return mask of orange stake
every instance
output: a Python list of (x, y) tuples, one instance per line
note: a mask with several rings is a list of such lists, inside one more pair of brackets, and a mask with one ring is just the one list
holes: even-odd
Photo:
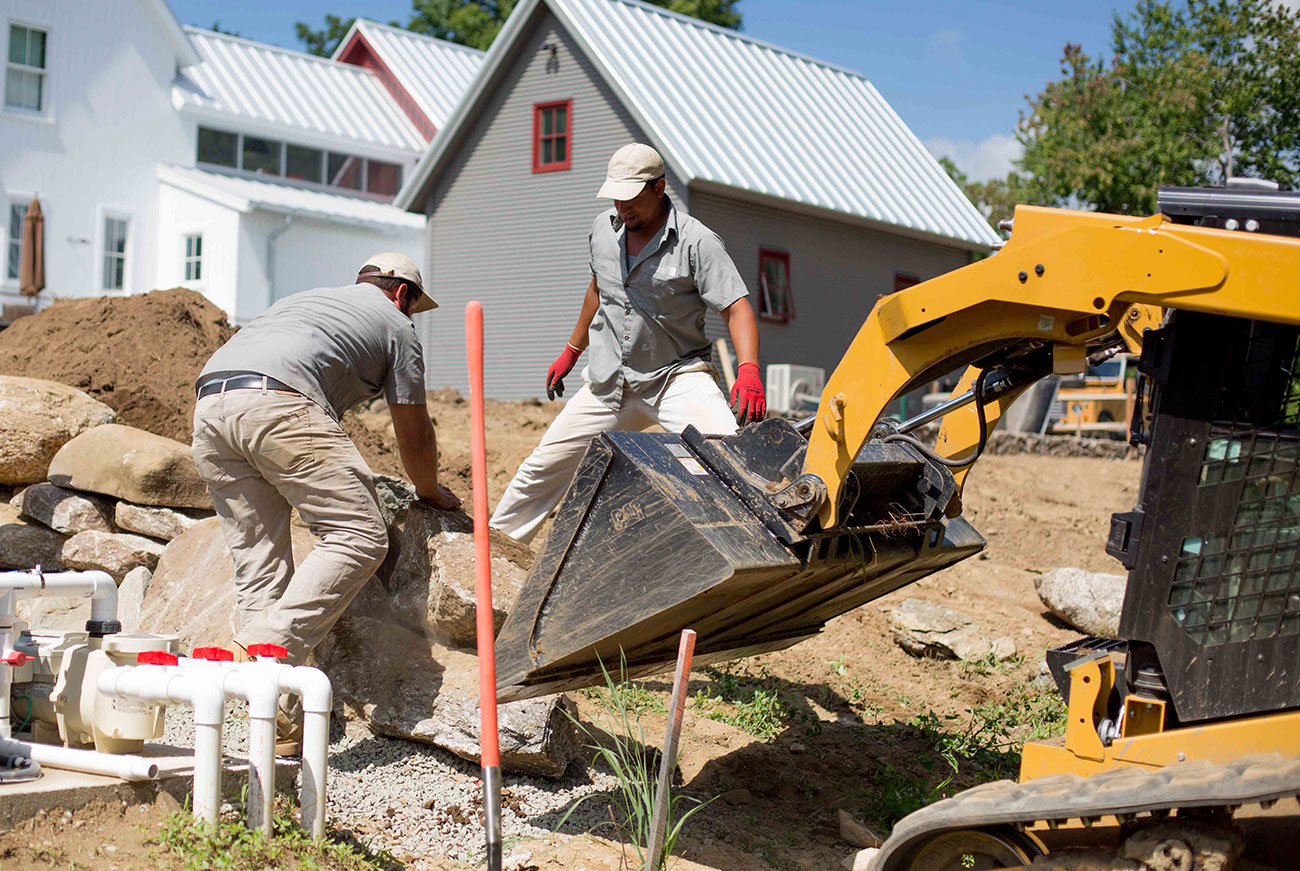
[(479, 689), (481, 759), (489, 871), (500, 871), (502, 863), (499, 736), (498, 731), (491, 575), (483, 382), (484, 341), (483, 312), (481, 304), (473, 300), (466, 305), (466, 341), (470, 382), (472, 500), (476, 562), (476, 591), (477, 645), (480, 684)]

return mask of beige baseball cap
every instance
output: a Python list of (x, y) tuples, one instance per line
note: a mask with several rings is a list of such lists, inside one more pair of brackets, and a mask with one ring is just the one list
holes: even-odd
[(414, 286), (421, 295), (414, 306), (413, 313), (428, 311), (437, 308), (438, 304), (424, 291), (422, 278), (419, 269), (413, 260), (406, 255), (396, 252), (382, 252), (369, 257), (358, 273), (377, 274), (383, 277), (391, 277), (400, 279)]
[(664, 164), (661, 156), (653, 147), (639, 143), (632, 143), (617, 150), (609, 161), (606, 179), (596, 197), (618, 200), (629, 200), (635, 198), (647, 183), (664, 175)]

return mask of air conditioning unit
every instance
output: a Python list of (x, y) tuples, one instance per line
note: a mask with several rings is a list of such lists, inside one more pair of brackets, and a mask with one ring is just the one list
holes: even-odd
[(823, 368), (791, 364), (769, 364), (766, 375), (768, 408), (775, 413), (784, 416), (796, 416), (810, 414), (816, 410), (825, 384), (826, 374)]

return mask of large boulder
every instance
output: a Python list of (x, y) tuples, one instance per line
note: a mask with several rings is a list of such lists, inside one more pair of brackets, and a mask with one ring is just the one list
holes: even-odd
[(1118, 637), (1120, 613), (1122, 609), (1127, 581), (1124, 575), (1088, 572), (1080, 568), (1063, 567), (1051, 570), (1035, 577), (1035, 587), (1040, 599), (1053, 615), (1079, 631), (1092, 636), (1114, 638)]
[(204, 519), (214, 516), (212, 512), (192, 509), (178, 509), (161, 506), (145, 506), (119, 500), (114, 509), (114, 521), (121, 529), (160, 539), (166, 541), (171, 541)]
[(61, 553), (61, 561), (69, 568), (83, 570), (97, 570), (106, 572), (119, 582), (132, 570), (142, 566), (153, 570), (164, 550), (164, 543), (146, 537), (127, 533), (108, 533), (95, 530), (86, 530), (70, 537), (64, 544)]
[(976, 624), (973, 618), (959, 611), (919, 599), (909, 598), (891, 612), (890, 629), (895, 641), (911, 655), (944, 659), (975, 660), (991, 657), (996, 660), (1011, 658), (1016, 654), (1015, 641), (1007, 636), (991, 640)]
[(101, 497), (65, 489), (47, 482), (40, 482), (25, 488), (15, 494), (10, 503), (26, 516), (62, 533), (71, 535), (88, 530), (107, 532), (116, 532), (112, 518), (113, 510), (110, 504)]
[[(473, 642), (474, 566), (470, 520), (461, 512), (436, 510), (416, 501), (410, 487), (390, 478), (377, 482), (390, 537), (389, 556), (315, 652), (315, 658), (334, 683), (337, 706), (344, 716), (365, 720), (374, 732), (436, 745), (473, 760), (478, 748), (477, 663), (472, 651), (457, 648)], [(145, 593), (139, 631), (179, 634), (182, 647), (229, 644), (237, 628), (232, 564), (216, 518), (204, 519), (168, 544)], [(558, 777), (579, 748), (566, 713), (572, 704), (561, 696), (502, 705), (500, 715), (503, 766), (510, 771)], [(491, 539), (494, 571), (494, 610), (498, 626), (516, 595), (532, 553), (513, 539), (495, 534)], [(314, 544), (309, 532), (296, 522), (291, 526), (295, 564), (301, 563)]]
[(0, 376), (0, 485), (20, 485), (45, 480), (52, 459), (64, 444), (87, 429), (109, 423), (115, 419), (115, 411), (77, 389), (51, 381), (15, 376)]
[(0, 503), (0, 569), (30, 569), (38, 564), (47, 570), (64, 568), (60, 554), (67, 537), (40, 524), (21, 517), (18, 509), (7, 503)]
[(118, 586), (118, 618), (124, 633), (134, 634), (140, 632), (141, 618), (144, 599), (152, 579), (152, 572), (147, 567), (141, 566), (129, 571)]
[[(417, 501), (411, 485), (385, 478), (380, 480), (380, 491), (390, 531), (390, 552), (377, 574), (398, 619), (413, 629), (454, 646), (473, 646), (476, 638), (476, 595), (475, 554), (471, 519), (461, 511), (440, 511)], [(490, 529), (494, 624), (499, 630), (519, 592), (534, 555), (529, 548), (503, 533)]]
[(187, 445), (137, 428), (109, 423), (84, 432), (61, 447), (49, 466), (49, 480), (58, 486), (100, 493), (142, 505), (211, 509), (212, 502), (206, 487), (200, 478)]
[[(350, 609), (316, 652), (317, 662), (332, 678), (336, 706), (347, 717), (366, 719), (374, 733), (435, 745), (473, 762), (479, 762), (480, 728), (477, 657), (471, 652), (452, 649), (386, 619), (356, 615)], [(570, 715), (576, 715), (576, 707), (563, 694), (502, 704), (498, 709), (501, 762), (505, 771), (544, 777), (559, 777), (581, 749)]]

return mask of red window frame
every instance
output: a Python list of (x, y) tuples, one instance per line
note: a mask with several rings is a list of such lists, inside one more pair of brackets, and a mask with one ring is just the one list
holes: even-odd
[[(790, 264), (790, 256), (788, 252), (765, 248), (759, 248), (758, 277), (759, 305), (755, 305), (755, 312), (759, 319), (772, 322), (787, 323), (796, 317), (793, 285)], [(774, 314), (763, 311), (763, 283), (766, 277), (765, 265), (768, 260), (778, 261), (784, 264), (787, 283), (788, 297), (788, 311), (782, 314)]]
[(914, 275), (896, 271), (894, 274), (894, 292), (898, 292), (907, 288), (921, 283), (921, 279)]
[[(538, 173), (569, 170), (571, 166), (573, 147), (573, 123), (572, 99), (533, 104), (532, 172)], [(547, 137), (553, 140), (561, 138), (565, 140), (565, 157), (563, 161), (553, 161), (547, 164), (541, 161), (542, 131), (542, 115), (544, 110), (563, 109), (565, 118), (565, 133), (554, 133)]]

